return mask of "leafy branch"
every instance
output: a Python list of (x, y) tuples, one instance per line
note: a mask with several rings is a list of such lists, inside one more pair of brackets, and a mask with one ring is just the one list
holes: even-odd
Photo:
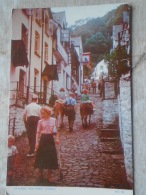
[(125, 46), (118, 46), (110, 53), (112, 54), (109, 54), (105, 55), (105, 62), (106, 62), (108, 66), (108, 70), (109, 76), (110, 77), (114, 79), (119, 79), (122, 75), (127, 74), (130, 70), (129, 59), (130, 61), (130, 56), (127, 52), (125, 48)]

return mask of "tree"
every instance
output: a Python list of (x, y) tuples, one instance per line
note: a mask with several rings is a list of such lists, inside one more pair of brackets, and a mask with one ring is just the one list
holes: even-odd
[(130, 70), (130, 66), (128, 62), (130, 60), (130, 56), (126, 51), (125, 46), (118, 46), (110, 53), (112, 54), (105, 55), (105, 61), (107, 62), (108, 66), (108, 71), (109, 77), (114, 78), (112, 79), (117, 79), (119, 80), (122, 75), (127, 74)]
[(94, 65), (92, 62), (90, 62), (86, 65), (83, 65), (83, 72), (85, 77), (90, 78), (90, 76), (92, 72)]

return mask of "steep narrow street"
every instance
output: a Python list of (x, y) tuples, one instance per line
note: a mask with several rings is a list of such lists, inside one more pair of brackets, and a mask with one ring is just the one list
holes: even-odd
[[(123, 155), (119, 138), (103, 142), (97, 129), (98, 122), (102, 116), (102, 103), (101, 99), (98, 94), (91, 94), (91, 99), (95, 102), (95, 106), (96, 110), (92, 116), (92, 121), (90, 126), (86, 129), (82, 128), (81, 119), (79, 113), (79, 101), (78, 104), (78, 110), (74, 127), (74, 130), (71, 134), (68, 130), (67, 118), (65, 116), (64, 123), (64, 127), (59, 131), (60, 143), (57, 150), (59, 151), (58, 154), (62, 167), (63, 178), (61, 181), (59, 175), (59, 170), (53, 171), (53, 177), (55, 182), (51, 183), (47, 183), (47, 171), (45, 176), (46, 180), (42, 181), (43, 182), (38, 181), (38, 170), (33, 168), (34, 164), (35, 157), (27, 157), (28, 147), (28, 141), (26, 135), (24, 135), (17, 139), (16, 143), (19, 152), (19, 156), (18, 165), (14, 172), (14, 185), (25, 186), (65, 186), (88, 187), (107, 188), (126, 189), (130, 189), (126, 178), (125, 169), (123, 161), (121, 157)], [(118, 157), (118, 151), (122, 151), (120, 153), (120, 158), (113, 158), (116, 154)]]

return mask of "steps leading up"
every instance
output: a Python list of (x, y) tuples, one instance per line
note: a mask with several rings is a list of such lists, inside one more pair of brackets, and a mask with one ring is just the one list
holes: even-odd
[(120, 131), (118, 129), (112, 128), (108, 129), (110, 128), (103, 128), (99, 130), (101, 131), (101, 132), (100, 136), (103, 137), (112, 137), (110, 138), (115, 137), (119, 137), (120, 135)]

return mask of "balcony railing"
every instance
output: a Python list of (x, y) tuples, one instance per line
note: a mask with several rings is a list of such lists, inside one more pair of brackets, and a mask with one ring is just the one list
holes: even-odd
[(38, 97), (38, 103), (44, 105), (49, 105), (49, 100), (51, 96), (57, 95), (57, 92), (54, 90), (48, 87), (47, 86), (46, 91), (39, 91), (40, 87), (41, 86), (35, 86), (37, 87), (35, 88), (39, 90), (34, 90), (34, 86), (29, 86), (29, 87), (24, 85), (22, 86), (21, 84), (21, 90), (20, 87), (20, 83), (18, 82), (13, 82), (11, 83), (10, 98), (10, 106), (14, 106), (24, 108), (25, 105), (31, 102), (31, 98), (33, 94), (36, 94)]
[(68, 63), (68, 56), (66, 51), (60, 42), (57, 42), (57, 49), (59, 53), (60, 53), (64, 60), (67, 65)]
[[(34, 87), (32, 86), (29, 87), (24, 85), (22, 86), (21, 84), (21, 91), (20, 88), (20, 83), (18, 82), (11, 82), (10, 99), (10, 104), (9, 102), (10, 108), (14, 107), (21, 108), (23, 109), (31, 100), (32, 94), (34, 94), (34, 92), (38, 97), (38, 104), (45, 105), (47, 105), (53, 107), (56, 99), (57, 99), (57, 93), (56, 91), (51, 89), (52, 88), (47, 88), (48, 93), (44, 91), (45, 92), (40, 92), (35, 90), (35, 92), (34, 91)], [(15, 133), (16, 121), (16, 117), (11, 114), (10, 112), (9, 121), (9, 134), (14, 135)], [(40, 89), (40, 86), (36, 86), (36, 89)]]
[(8, 134), (10, 135), (14, 135), (15, 128), (16, 118), (17, 117), (12, 117), (10, 118), (9, 119), (9, 130)]

